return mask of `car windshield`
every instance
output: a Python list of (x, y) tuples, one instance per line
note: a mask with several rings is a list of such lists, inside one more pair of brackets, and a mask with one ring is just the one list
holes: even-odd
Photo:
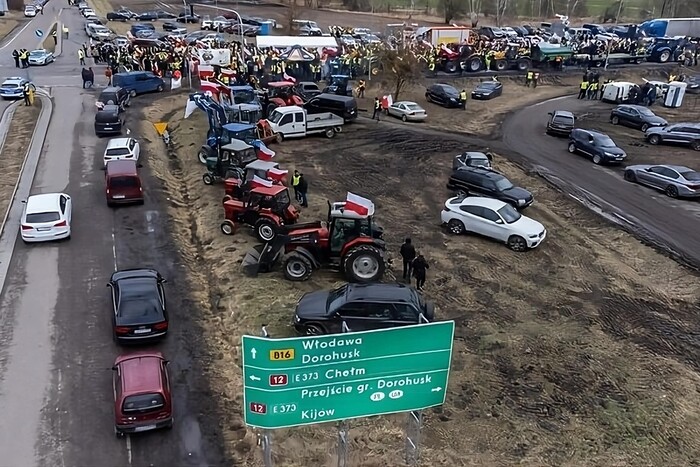
[(150, 318), (156, 316), (160, 316), (162, 312), (158, 296), (157, 286), (155, 280), (151, 281), (144, 281), (143, 279), (131, 280), (128, 279), (120, 282), (119, 313), (120, 317), (129, 319)]
[(141, 394), (129, 396), (124, 399), (123, 406), (123, 413), (146, 413), (158, 410), (165, 405), (164, 397), (158, 393), (152, 393), (148, 394)]
[(45, 55), (46, 53), (45, 51), (41, 51), (38, 50), (30, 52), (30, 56), (33, 57), (40, 57)]
[(330, 312), (337, 309), (344, 303), (347, 290), (347, 285), (344, 285), (330, 292), (327, 300), (327, 310)]
[(457, 96), (458, 94), (457, 90), (454, 88), (450, 86), (441, 86), (441, 87), (448, 96)]
[(686, 172), (682, 172), (681, 174), (686, 180), (695, 181), (700, 181), (700, 173), (692, 171), (688, 171)]
[(522, 216), (517, 210), (510, 205), (506, 204), (501, 208), (497, 211), (506, 223), (510, 224), (515, 222), (519, 220)]
[(269, 118), (268, 119), (271, 123), (276, 124), (280, 121), (283, 116), (283, 115), (281, 112), (273, 111)]
[(655, 115), (652, 111), (645, 107), (641, 107), (637, 109), (641, 115), (648, 116), (655, 116)]
[(598, 138), (598, 143), (600, 147), (609, 148), (614, 148), (617, 146), (616, 145), (612, 139), (606, 136), (604, 136)]
[(60, 218), (59, 212), (42, 212), (40, 213), (28, 213), (26, 216), (26, 221), (28, 224), (32, 224), (52, 222), (58, 221)]
[(111, 149), (107, 149), (105, 155), (108, 156), (114, 156), (129, 155), (131, 151), (127, 148), (113, 148)]
[(116, 177), (112, 178), (110, 182), (110, 186), (114, 188), (137, 188), (139, 185), (136, 177), (125, 176)]
[(497, 87), (497, 83), (487, 82), (486, 83), (482, 83), (477, 87), (484, 89), (490, 89), (495, 88)]
[(478, 167), (487, 167), (490, 165), (488, 159), (478, 158), (471, 158), (467, 161), (469, 166)]
[(252, 90), (235, 90), (234, 93), (234, 104), (253, 104), (257, 103), (257, 94)]
[(496, 180), (495, 185), (496, 183), (496, 188), (500, 191), (508, 190), (509, 189), (513, 188), (513, 184), (507, 179), (506, 178), (503, 178)]
[(106, 104), (115, 105), (118, 100), (116, 93), (105, 93), (103, 92), (100, 96), (99, 101)]
[(5, 83), (7, 84), (2, 84), (2, 86), (0, 87), (7, 89), (14, 89), (20, 86), (18, 85), (20, 84), (9, 84)]

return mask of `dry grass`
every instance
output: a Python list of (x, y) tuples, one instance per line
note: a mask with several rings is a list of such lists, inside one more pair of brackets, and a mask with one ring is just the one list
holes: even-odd
[(24, 159), (28, 150), (41, 107), (40, 99), (35, 99), (33, 106), (25, 106), (20, 103), (16, 109), (10, 124), (5, 142), (0, 153), (0, 216), (4, 217), (10, 205), (14, 189), (17, 182)]

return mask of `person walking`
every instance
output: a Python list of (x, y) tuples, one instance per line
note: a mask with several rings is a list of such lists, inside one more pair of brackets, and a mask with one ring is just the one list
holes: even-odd
[(410, 282), (412, 274), (412, 263), (416, 257), (416, 253), (414, 245), (412, 243), (411, 238), (406, 238), (404, 243), (401, 246), (400, 253), (402, 257), (403, 261), (403, 279)]
[(300, 203), (302, 207), (308, 207), (307, 193), (308, 189), (308, 184), (303, 174), (300, 174), (299, 177), (298, 189), (300, 196)]
[(31, 99), (30, 95), (31, 91), (31, 87), (30, 83), (25, 83), (23, 89), (24, 106), (30, 106), (31, 104)]
[(366, 85), (365, 80), (361, 79), (360, 81), (359, 79), (358, 92), (357, 90), (358, 96), (358, 98), (362, 98), (366, 97), (364, 95), (366, 87)]
[(467, 97), (468, 97), (467, 93), (465, 89), (462, 89), (459, 95), (459, 103), (460, 107), (462, 110), (466, 110)]
[(297, 170), (295, 170), (293, 175), (292, 178), (292, 185), (294, 192), (296, 201), (301, 201), (301, 198), (299, 190), (299, 185), (301, 176)]
[(585, 99), (589, 85), (587, 78), (580, 83), (580, 88), (578, 96), (578, 99)]
[(375, 97), (374, 103), (374, 107), (372, 117), (373, 121), (375, 118), (379, 122), (380, 119), (379, 116), (381, 112), (381, 103), (378, 97)]
[(429, 269), (429, 265), (425, 259), (422, 254), (418, 254), (412, 263), (413, 270), (413, 274), (416, 279), (416, 286), (417, 290), (422, 291), (426, 281), (427, 269)]
[(55, 28), (52, 33), (52, 37), (54, 42), (55, 47), (57, 44), (57, 31)]
[(12, 56), (14, 60), (16, 69), (17, 68), (20, 68), (20, 54), (18, 50), (16, 49), (14, 49), (12, 53)]
[(78, 52), (79, 64), (82, 66), (86, 65), (85, 64), (85, 53), (83, 49), (79, 47)]

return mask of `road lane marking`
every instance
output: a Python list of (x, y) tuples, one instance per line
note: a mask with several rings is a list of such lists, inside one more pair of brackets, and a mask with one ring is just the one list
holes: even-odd
[(114, 271), (116, 272), (118, 269), (117, 255), (116, 248), (116, 241), (114, 228), (113, 227), (111, 235), (112, 241), (112, 250), (114, 262)]
[(4, 45), (0, 47), (0, 50), (3, 50), (12, 44), (17, 37), (21, 35), (23, 31), (29, 27), (31, 25), (32, 21), (30, 21), (16, 33), (12, 36), (10, 40)]
[(127, 434), (126, 437), (126, 447), (127, 453), (128, 465), (131, 466), (132, 464), (132, 453), (131, 438), (129, 434)]

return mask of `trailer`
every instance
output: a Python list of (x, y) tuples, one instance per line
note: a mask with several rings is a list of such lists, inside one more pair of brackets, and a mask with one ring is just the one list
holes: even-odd
[(659, 19), (653, 19), (642, 23), (639, 27), (639, 31), (643, 33), (646, 37), (680, 37), (678, 36), (696, 38), (700, 37), (700, 18), (663, 18)]
[(298, 106), (276, 107), (267, 120), (271, 129), (275, 134), (279, 134), (283, 138), (295, 138), (304, 137), (315, 134), (322, 134), (329, 138), (334, 137), (336, 133), (340, 133), (345, 120), (330, 112), (309, 115), (306, 110)]
[(586, 63), (591, 66), (598, 67), (604, 66), (606, 62), (611, 63), (627, 63), (638, 64), (645, 61), (649, 58), (646, 54), (614, 53), (607, 54), (603, 53), (603, 54), (592, 55), (588, 54), (574, 54), (573, 59), (579, 63)]
[(449, 44), (475, 44), (479, 36), (471, 29), (466, 27), (450, 26), (440, 27), (422, 28), (418, 30), (416, 34), (425, 41), (436, 47)]

